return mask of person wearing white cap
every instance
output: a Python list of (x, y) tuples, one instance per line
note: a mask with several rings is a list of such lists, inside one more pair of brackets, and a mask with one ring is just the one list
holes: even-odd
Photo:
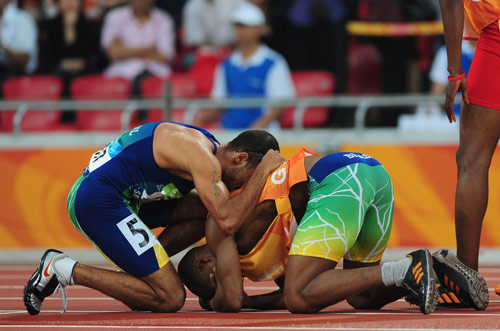
[[(243, 2), (235, 11), (232, 16), (232, 21), (235, 26), (237, 48), (227, 59), (220, 64), (216, 71), (211, 95), (213, 98), (244, 97), (292, 98), (296, 95), (289, 68), (285, 60), (282, 56), (261, 43), (260, 39), (266, 31), (266, 22), (264, 14), (260, 8), (249, 2)], [(222, 127), (229, 129), (262, 128), (271, 128), (279, 126), (278, 119), (283, 109), (275, 108), (268, 109), (248, 108), (235, 108), (227, 109), (223, 115), (221, 121)], [(194, 125), (202, 125), (212, 120), (218, 114), (213, 111), (208, 111), (201, 114)]]

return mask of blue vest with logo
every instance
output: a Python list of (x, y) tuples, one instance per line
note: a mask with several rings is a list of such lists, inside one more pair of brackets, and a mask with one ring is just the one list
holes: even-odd
[[(269, 72), (275, 61), (267, 57), (260, 65), (244, 68), (234, 65), (228, 58), (223, 64), (226, 82), (226, 89), (228, 97), (264, 97), (267, 77)], [(222, 127), (232, 129), (242, 129), (250, 127), (256, 120), (262, 116), (264, 110), (261, 108), (231, 108), (226, 111), (222, 119)]]

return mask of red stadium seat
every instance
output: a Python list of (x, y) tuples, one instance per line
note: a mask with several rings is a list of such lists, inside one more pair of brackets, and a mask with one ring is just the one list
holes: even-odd
[[(174, 73), (167, 79), (168, 80), (153, 76), (147, 77), (141, 84), (141, 93), (144, 98), (163, 98), (164, 86), (165, 81), (170, 81), (172, 94), (174, 98), (183, 98), (185, 99), (194, 98), (198, 96), (197, 84), (189, 74), (178, 73)], [(151, 122), (154, 121), (162, 121), (164, 118), (162, 109), (153, 109), (148, 112), (147, 121)], [(186, 109), (173, 109), (171, 121), (183, 123), (185, 122), (185, 117)], [(209, 127), (213, 127), (213, 125), (209, 125)]]
[(198, 50), (196, 54), (196, 58), (194, 63), (188, 73), (195, 81), (197, 85), (197, 92), (199, 97), (209, 97), (212, 88), (215, 71), (217, 67), (231, 52), (231, 48), (221, 48), (214, 51)]
[[(73, 99), (78, 100), (127, 100), (130, 96), (131, 88), (131, 84), (127, 79), (118, 77), (114, 78), (109, 78), (102, 75), (89, 75), (76, 78), (72, 81), (70, 89)], [(77, 114), (77, 119), (78, 127), (83, 130), (112, 131), (117, 131), (121, 130), (121, 118), (122, 110), (110, 111), (102, 110), (79, 110)]]
[(381, 82), (381, 65), (379, 53), (375, 46), (368, 44), (359, 44), (352, 42), (350, 46), (348, 59), (349, 65), (349, 69), (348, 92), (352, 94), (372, 94), (380, 92)]
[[(168, 79), (164, 79), (154, 76), (150, 76), (143, 80), (141, 84), (141, 93), (144, 99), (151, 98), (151, 99), (158, 98), (163, 98), (164, 84), (167, 80), (171, 82), (171, 90), (174, 98), (192, 98), (196, 96), (197, 90), (196, 83), (188, 75), (179, 73), (173, 73)], [(147, 121), (151, 122), (154, 121), (164, 121), (163, 110), (161, 109), (153, 109), (148, 112)], [(172, 112), (172, 116), (171, 121), (178, 122), (184, 122), (185, 109), (174, 109)]]
[[(296, 71), (292, 73), (292, 78), (295, 86), (297, 97), (328, 96), (333, 94), (335, 87), (335, 76), (329, 72), (323, 71)], [(302, 123), (304, 127), (318, 127), (327, 123), (329, 110), (325, 107), (310, 107), (305, 111)], [(286, 108), (281, 118), (281, 128), (290, 128), (294, 126), (294, 118), (295, 108)]]
[[(50, 101), (59, 100), (62, 94), (63, 84), (62, 80), (58, 77), (41, 75), (36, 75), (32, 76), (26, 76), (11, 78), (5, 81), (2, 87), (3, 93), (5, 100), (13, 101), (26, 100)], [(22, 120), (21, 127), (21, 131), (49, 131), (58, 130), (66, 128), (71, 129), (71, 128), (60, 123), (61, 113), (58, 109), (54, 111), (28, 111), (24, 116)], [(9, 131), (13, 131), (13, 121), (15, 110), (0, 111), (0, 124), (1, 130)]]

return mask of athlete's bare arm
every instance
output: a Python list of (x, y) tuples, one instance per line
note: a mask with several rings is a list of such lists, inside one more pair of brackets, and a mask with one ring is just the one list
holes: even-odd
[(243, 308), (249, 308), (263, 310), (278, 310), (287, 309), (284, 300), (283, 289), (278, 289), (278, 290), (265, 294), (258, 295), (252, 296), (245, 296), (243, 302)]
[[(243, 255), (248, 254), (264, 234), (278, 213), (273, 200), (268, 200), (262, 202), (254, 208), (253, 212), (240, 228), (234, 236), (236, 247), (231, 246), (229, 250), (221, 249), (217, 246), (209, 246), (218, 263), (220, 258), (228, 259), (227, 255), (234, 256), (235, 253), (237, 258), (231, 263), (226, 263), (221, 266), (230, 270), (240, 267), (239, 262), (238, 254)], [(230, 273), (223, 270), (216, 270), (217, 285), (216, 294), (217, 300), (222, 300), (225, 298), (233, 299), (243, 294), (243, 304), (242, 308), (249, 308), (265, 310), (286, 309), (282, 290), (278, 290), (267, 294), (251, 296), (247, 296), (240, 287), (235, 286), (220, 288), (219, 283), (227, 282), (234, 283), (238, 280), (226, 276), (222, 282), (218, 277), (219, 272)], [(290, 190), (289, 196), (294, 214), (300, 220), (304, 214), (308, 199), (307, 182), (302, 182), (294, 185)], [(308, 174), (310, 170), (324, 155), (313, 155), (305, 158), (305, 165), (306, 171)], [(241, 279), (241, 273), (234, 273), (233, 276)], [(222, 238), (213, 238), (210, 242), (215, 243)], [(207, 222), (207, 237), (210, 219)], [(230, 288), (233, 292), (228, 292)]]
[(221, 166), (218, 160), (213, 154), (213, 145), (201, 132), (176, 125), (165, 123), (158, 126), (153, 146), (155, 159), (160, 167), (167, 169), (171, 172), (184, 178), (192, 180), (202, 201), (223, 232), (229, 235), (233, 234), (250, 214), (256, 204), (260, 192), (270, 172), (280, 165), (285, 159), (276, 151), (268, 151), (244, 188), (241, 193), (230, 199), (228, 190), (222, 181), (222, 175)]
[(210, 215), (206, 224), (206, 232), (207, 244), (210, 249), (216, 258), (216, 266), (214, 271), (216, 286), (216, 292), (213, 298), (210, 302), (210, 305), (214, 311), (223, 312), (239, 312), (243, 304), (243, 283), (240, 268), (239, 258), (237, 248), (232, 236), (226, 236), (215, 223), (215, 219)]
[[(440, 5), (442, 14), (445, 37), (448, 59), (448, 70), (452, 78), (462, 74), (461, 58), (462, 54), (461, 48), (464, 23), (464, 5), (463, 0), (440, 0)], [(462, 92), (464, 102), (469, 104), (467, 92), (467, 80), (464, 76), (462, 79), (455, 81), (449, 83), (446, 93), (445, 109), (450, 122), (455, 122), (456, 120), (453, 107), (454, 100), (457, 92)]]

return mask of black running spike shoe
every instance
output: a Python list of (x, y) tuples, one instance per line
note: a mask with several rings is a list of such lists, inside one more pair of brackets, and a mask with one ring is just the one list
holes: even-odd
[(452, 252), (447, 249), (442, 249), (432, 254), (433, 260), (433, 266), (441, 285), (446, 287), (452, 291), (460, 300), (469, 304), (477, 310), (484, 310), (488, 306), (489, 298), (488, 288), (485, 279), (476, 271), (468, 267), (459, 260)]
[(409, 290), (417, 296), (420, 309), (423, 314), (429, 314), (433, 312), (437, 306), (439, 295), (436, 282), (433, 277), (432, 266), (433, 263), (431, 253), (426, 249), (421, 249), (406, 255), (413, 260), (403, 280), (399, 286), (407, 288)]
[[(465, 302), (455, 295), (453, 291), (445, 287), (440, 285), (438, 288), (439, 296), (438, 301), (437, 308), (474, 308), (469, 303)], [(410, 293), (404, 298), (407, 302), (413, 305), (419, 305), (418, 297), (414, 293)]]

